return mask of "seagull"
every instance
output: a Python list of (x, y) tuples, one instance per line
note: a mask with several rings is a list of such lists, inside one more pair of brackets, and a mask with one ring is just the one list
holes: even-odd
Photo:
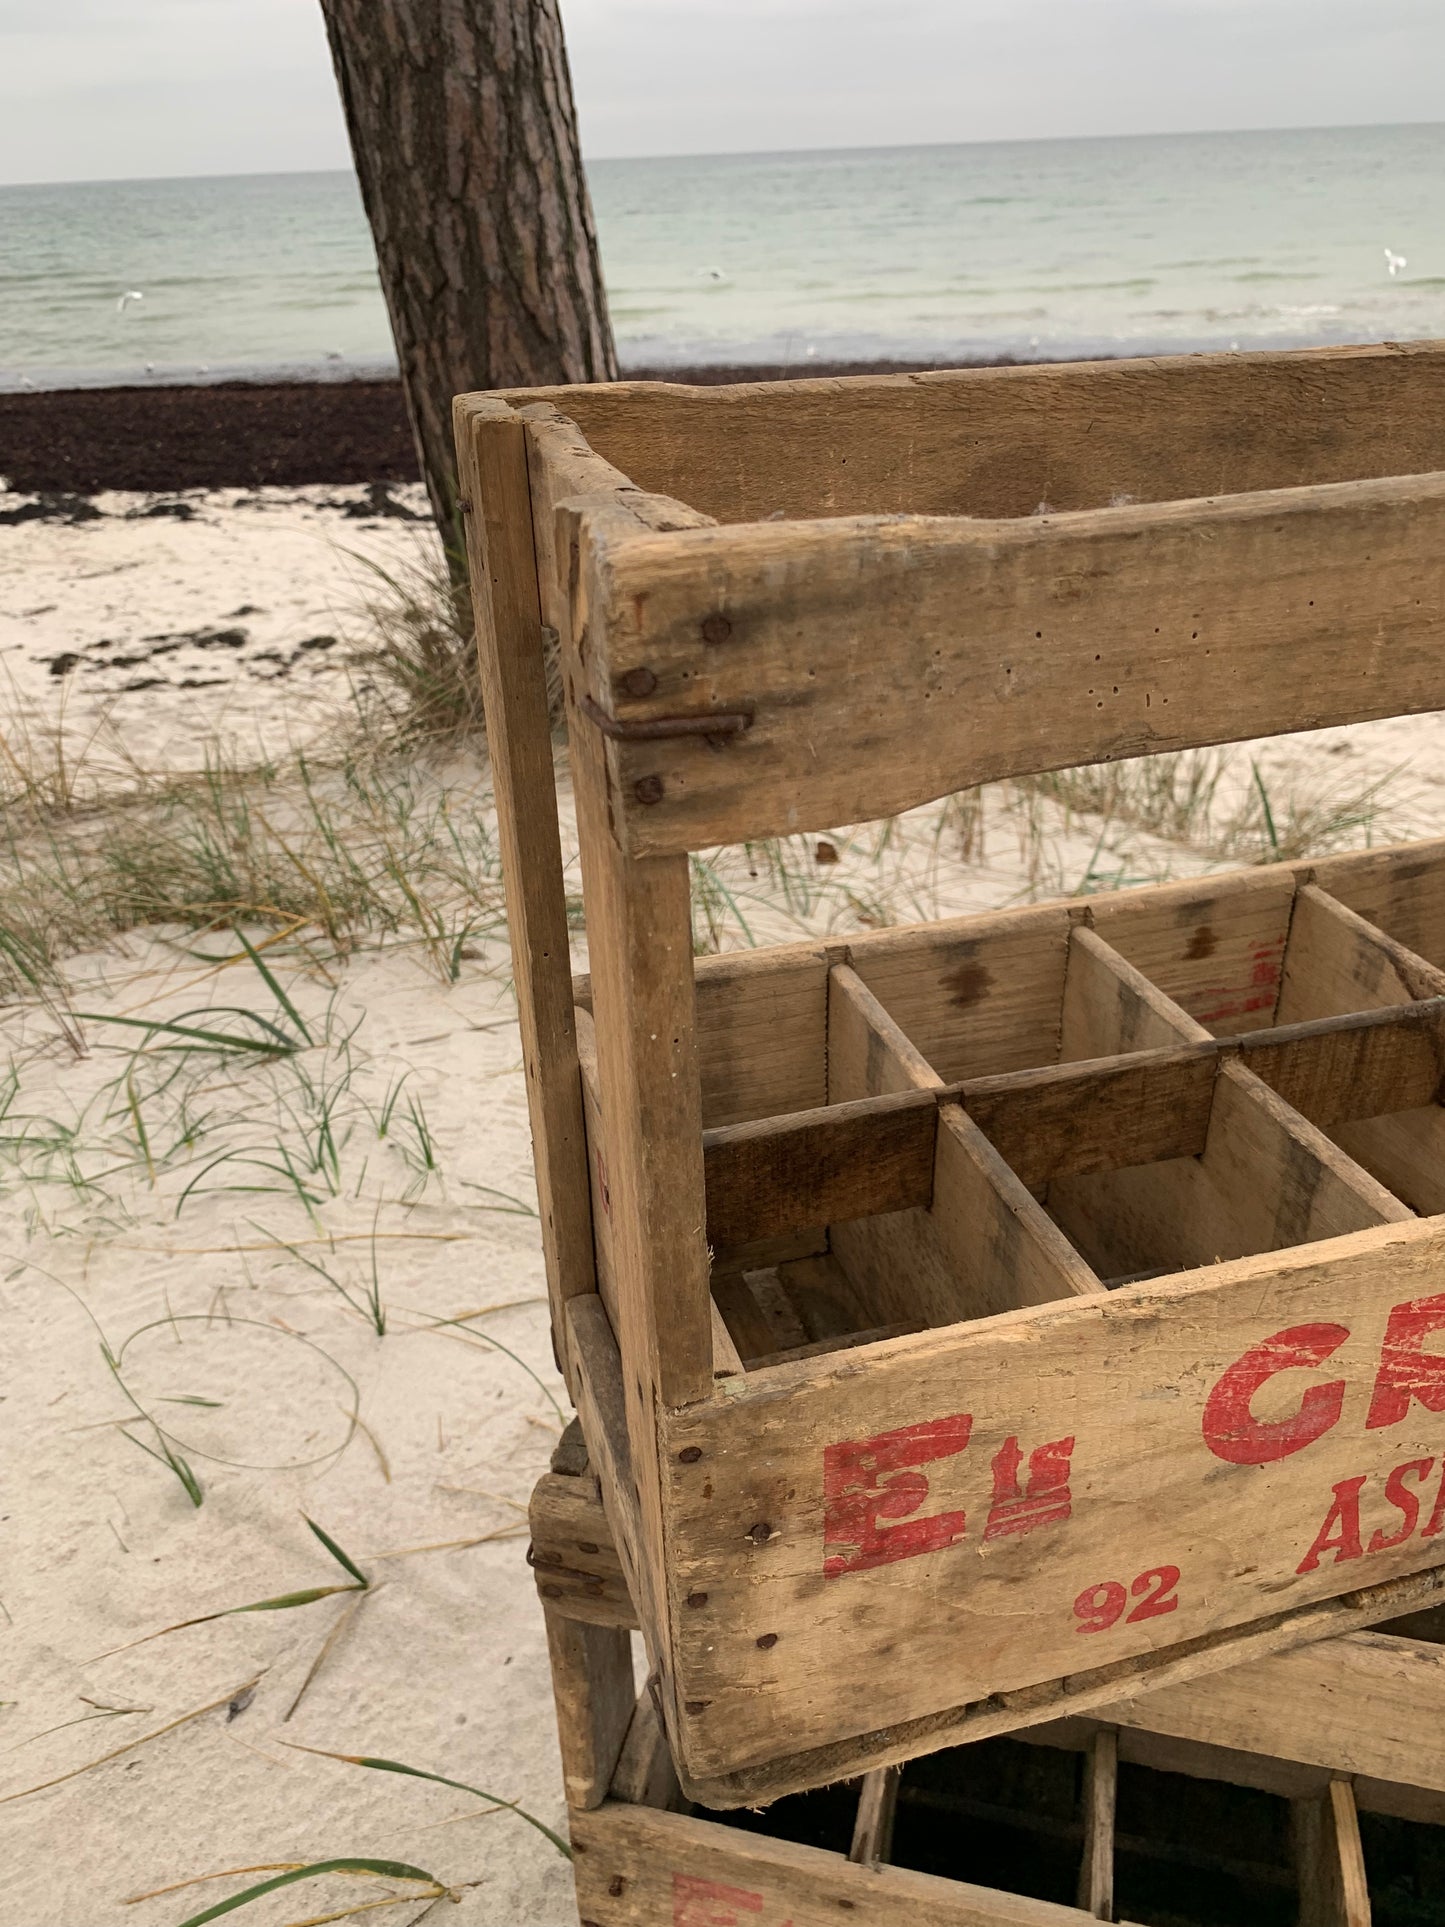
[(720, 267), (714, 266), (697, 270), (699, 278), (708, 279), (716, 283), (721, 283), (726, 281), (728, 277)]
[(134, 302), (138, 303), (143, 301), (145, 297), (142, 291), (134, 290), (129, 290), (122, 293), (117, 302), (117, 312), (124, 313), (128, 304)]
[(1402, 255), (1397, 254), (1387, 245), (1384, 250), (1388, 273), (1391, 278), (1397, 277), (1400, 272), (1408, 266), (1408, 259)]

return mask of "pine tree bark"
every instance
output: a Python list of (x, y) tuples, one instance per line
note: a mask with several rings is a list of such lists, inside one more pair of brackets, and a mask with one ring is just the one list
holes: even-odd
[(475, 389), (613, 379), (617, 371), (557, 0), (321, 0), (363, 199), (373, 236), (418, 451), (438, 525), (449, 538), (455, 517), (455, 465), (450, 414), (453, 394)]

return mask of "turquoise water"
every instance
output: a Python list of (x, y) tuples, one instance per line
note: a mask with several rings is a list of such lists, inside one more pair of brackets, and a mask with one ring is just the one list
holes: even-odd
[[(1445, 336), (1445, 125), (594, 162), (590, 172), (616, 333), (624, 363), (780, 362), (885, 357), (1049, 356)], [(344, 172), (0, 189), (0, 386), (274, 373), (339, 374), (393, 366), (386, 322), (355, 182)]]

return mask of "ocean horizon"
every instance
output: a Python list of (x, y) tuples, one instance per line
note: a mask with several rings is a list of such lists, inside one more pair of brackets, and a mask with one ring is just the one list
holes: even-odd
[[(1385, 127), (1105, 137), (591, 161), (589, 174), (618, 349), (624, 366), (780, 365), (804, 374), (810, 361), (1045, 359), (1317, 345), (1445, 336), (1445, 123)], [(0, 187), (0, 389), (388, 374), (396, 365), (356, 179), (340, 170)]]

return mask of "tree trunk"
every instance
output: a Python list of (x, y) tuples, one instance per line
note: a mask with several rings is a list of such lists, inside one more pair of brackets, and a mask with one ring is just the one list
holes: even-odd
[(434, 512), (445, 538), (453, 532), (456, 490), (450, 409), (453, 395), (467, 390), (614, 379), (617, 372), (557, 0), (321, 0), (361, 189), (374, 240), (415, 437)]

